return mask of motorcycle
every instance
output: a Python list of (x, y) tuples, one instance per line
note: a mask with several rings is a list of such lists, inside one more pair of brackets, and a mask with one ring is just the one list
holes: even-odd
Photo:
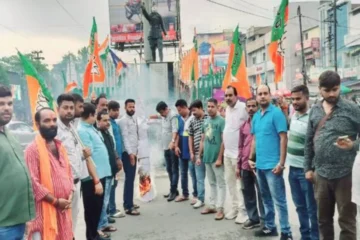
[(140, 15), (141, 13), (141, 1), (137, 0), (129, 0), (125, 5), (125, 15), (128, 20), (131, 20), (134, 15)]

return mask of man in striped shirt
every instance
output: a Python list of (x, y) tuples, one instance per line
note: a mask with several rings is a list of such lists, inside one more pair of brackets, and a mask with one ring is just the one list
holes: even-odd
[(292, 116), (290, 122), (289, 138), (288, 139), (286, 164), (290, 166), (289, 177), (289, 181), (291, 188), (292, 198), (297, 210), (299, 220), (302, 239), (311, 240), (319, 240), (319, 235), (317, 213), (317, 207), (314, 195), (314, 192), (312, 183), (306, 180), (304, 169), (304, 153), (306, 132), (308, 125), (309, 113), (310, 111), (308, 107), (309, 91), (307, 87), (303, 85), (293, 87), (291, 96), (294, 109), (296, 111)]

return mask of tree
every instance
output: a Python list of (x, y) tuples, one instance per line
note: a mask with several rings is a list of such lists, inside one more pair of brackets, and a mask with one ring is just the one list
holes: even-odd
[(9, 84), (9, 79), (5, 68), (1, 63), (0, 65), (0, 84), (2, 84), (6, 86), (9, 86), (10, 82)]

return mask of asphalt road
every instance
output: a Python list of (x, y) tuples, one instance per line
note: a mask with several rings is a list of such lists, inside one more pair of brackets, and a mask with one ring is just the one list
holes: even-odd
[[(136, 203), (140, 205), (141, 215), (136, 217), (132, 216), (127, 216), (121, 219), (117, 219), (117, 221), (114, 225), (119, 230), (112, 234), (112, 239), (131, 240), (247, 240), (256, 239), (253, 235), (253, 230), (243, 230), (240, 225), (235, 224), (232, 220), (215, 221), (213, 215), (204, 216), (200, 214), (200, 209), (196, 210), (191, 207), (189, 202), (176, 203), (174, 202), (168, 203), (162, 196), (168, 191), (169, 187), (168, 179), (164, 170), (157, 170), (156, 185), (157, 195), (156, 199), (149, 203), (143, 203), (137, 200)], [(291, 197), (289, 186), (287, 184), (287, 194), (290, 222), (292, 228), (294, 239), (298, 240), (300, 239), (298, 218)], [(76, 240), (85, 240), (85, 224), (83, 220), (83, 211), (81, 208), (79, 216), (78, 225), (76, 233)], [(123, 179), (117, 189), (116, 201), (119, 209), (122, 205), (122, 201)], [(339, 229), (336, 215), (335, 224), (338, 239)], [(229, 197), (227, 196), (225, 211), (229, 209)], [(280, 239), (278, 237), (265, 239)], [(285, 171), (285, 178), (289, 174)], [(207, 183), (206, 190), (210, 188)]]

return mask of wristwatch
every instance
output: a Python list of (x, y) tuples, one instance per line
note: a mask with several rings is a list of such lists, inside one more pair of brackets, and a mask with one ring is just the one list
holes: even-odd
[(285, 169), (285, 166), (280, 164), (279, 162), (278, 167), (279, 165), (282, 170)]
[(173, 138), (171, 142), (174, 143), (175, 143), (175, 140)]

